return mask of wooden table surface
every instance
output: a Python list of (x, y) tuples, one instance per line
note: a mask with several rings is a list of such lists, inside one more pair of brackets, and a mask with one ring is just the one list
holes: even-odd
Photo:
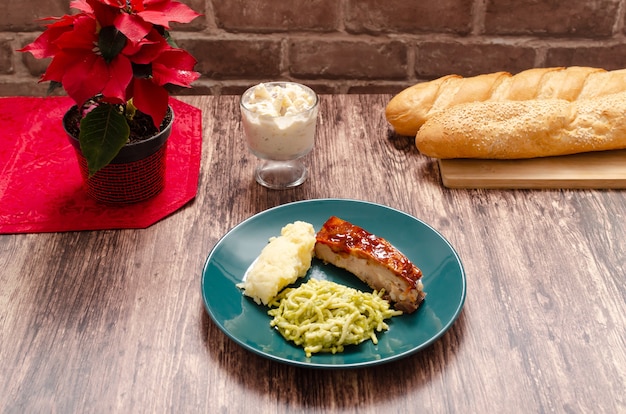
[[(410, 138), (394, 136), (382, 116), (390, 95), (323, 95), (315, 150), (306, 158), (311, 172), (309, 180), (297, 189), (271, 192), (252, 181), (256, 159), (248, 153), (242, 137), (237, 96), (182, 98), (203, 110), (204, 140), (198, 198), (174, 214), (144, 230), (132, 230), (0, 235), (0, 413), (208, 412), (215, 413), (361, 412), (496, 413), (611, 413), (626, 412), (626, 192), (615, 190), (453, 190), (442, 187), (436, 161), (418, 154)], [(449, 240), (461, 257), (467, 277), (467, 296), (461, 316), (447, 333), (427, 349), (397, 361), (365, 368), (340, 370), (305, 369), (271, 361), (239, 347), (212, 322), (204, 308), (200, 290), (201, 270), (212, 247), (233, 226), (258, 212), (293, 201), (317, 198), (349, 198), (379, 203), (407, 212), (431, 225)]]

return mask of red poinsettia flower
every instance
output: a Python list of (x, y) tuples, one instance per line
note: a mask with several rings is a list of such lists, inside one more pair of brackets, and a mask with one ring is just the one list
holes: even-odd
[(126, 102), (126, 89), (132, 78), (133, 72), (130, 60), (122, 54), (118, 54), (107, 61), (101, 52), (93, 52), (98, 42), (97, 22), (89, 16), (78, 16), (74, 21), (72, 30), (60, 34), (53, 43), (56, 52), (47, 70), (42, 77), (41, 81), (54, 81), (62, 84), (69, 96), (80, 105), (97, 95), (102, 94), (109, 102), (122, 103)]
[[(187, 52), (173, 46), (168, 31), (171, 22), (187, 23), (200, 15), (193, 10), (177, 0), (71, 0), (70, 5), (78, 13), (57, 18), (45, 18), (46, 30), (33, 42), (19, 51), (32, 53), (35, 58), (52, 58), (51, 62), (41, 79), (63, 87), (80, 108), (88, 101), (125, 106), (130, 102), (138, 110), (152, 117), (155, 127), (159, 127), (167, 111), (169, 94), (165, 87), (169, 84), (188, 87), (201, 75), (193, 70), (196, 60)], [(83, 128), (90, 123), (81, 122), (81, 135)], [(134, 109), (123, 114), (134, 115)], [(88, 112), (83, 122), (90, 116)]]
[[(145, 103), (141, 109), (152, 116), (156, 126), (160, 123), (166, 111), (168, 94), (163, 88), (167, 83), (187, 87), (200, 76), (192, 70), (196, 60), (185, 51), (173, 48), (162, 35), (171, 22), (187, 23), (200, 15), (185, 5), (175, 0), (74, 0), (69, 4), (80, 14), (45, 19), (52, 22), (35, 41), (21, 50), (31, 52), (36, 58), (53, 57), (52, 61), (41, 80), (58, 82), (79, 105), (96, 96), (100, 96), (104, 102), (123, 103), (132, 98)], [(142, 88), (136, 86), (133, 78), (141, 79)], [(155, 85), (146, 85), (150, 81)]]
[(111, 23), (132, 42), (137, 42), (144, 38), (153, 26), (160, 26), (169, 29), (169, 22), (188, 23), (200, 15), (184, 4), (173, 0), (87, 0), (91, 3), (99, 3), (104, 4), (112, 8), (116, 8), (120, 11)]
[[(154, 119), (162, 119), (167, 109), (168, 99), (168, 93), (164, 86), (169, 84), (181, 86), (186, 86), (190, 84), (198, 78), (199, 74), (193, 71), (196, 61), (188, 52), (180, 49), (176, 49), (166, 45), (155, 58), (151, 60), (151, 73), (149, 77), (145, 78), (135, 78), (132, 93), (134, 97), (134, 104), (139, 110), (150, 115)], [(141, 56), (141, 52), (131, 57), (137, 64), (142, 62), (135, 59)], [(149, 44), (146, 48), (150, 48)]]
[(20, 50), (21, 51), (29, 51), (36, 59), (45, 58), (53, 56), (60, 50), (55, 44), (55, 41), (64, 33), (73, 30), (73, 26), (76, 19), (82, 17), (78, 15), (66, 15), (60, 18), (46, 18), (41, 21), (53, 21), (53, 23), (46, 25), (47, 29), (32, 43)]

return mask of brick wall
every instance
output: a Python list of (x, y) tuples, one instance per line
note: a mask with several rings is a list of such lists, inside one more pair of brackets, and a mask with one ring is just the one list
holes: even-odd
[[(182, 0), (204, 15), (187, 25), (175, 26), (174, 35), (178, 43), (190, 51), (198, 60), (197, 70), (203, 74), (193, 89), (177, 92), (197, 94), (237, 94), (250, 85), (267, 80), (288, 79), (306, 83), (321, 93), (396, 92), (411, 84), (451, 73), (467, 76), (503, 70), (515, 73), (530, 67), (582, 65), (613, 69), (626, 67), (625, 18), (626, 0), (293, 0), (281, 2), (274, 0)], [(40, 29), (34, 19), (68, 12), (69, 0), (4, 1), (0, 6), (0, 95), (40, 95), (45, 93), (46, 85), (38, 85), (36, 81), (48, 63), (14, 51), (34, 39)]]

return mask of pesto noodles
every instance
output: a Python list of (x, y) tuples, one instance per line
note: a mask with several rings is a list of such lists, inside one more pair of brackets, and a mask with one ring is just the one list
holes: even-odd
[(311, 357), (313, 353), (324, 352), (336, 353), (344, 351), (344, 346), (359, 343), (371, 339), (374, 344), (378, 343), (376, 333), (389, 329), (384, 320), (402, 314), (402, 312), (391, 309), (389, 303), (382, 298), (382, 292), (367, 293), (326, 280), (311, 279), (297, 288), (288, 288), (284, 290), (268, 304), (273, 308), (267, 313), (273, 318), (270, 324), (278, 329), (284, 338), (304, 348), (307, 357)]

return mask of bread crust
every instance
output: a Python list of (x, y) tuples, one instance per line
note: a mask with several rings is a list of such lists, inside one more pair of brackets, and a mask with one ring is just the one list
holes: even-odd
[(585, 152), (620, 149), (626, 148), (626, 91), (589, 99), (577, 100), (572, 102), (562, 99), (536, 99), (524, 101), (490, 101), (461, 104), (435, 115), (422, 126), (416, 135), (415, 142), (418, 149), (425, 155), (437, 158), (517, 159), (564, 155)]
[(462, 103), (481, 101), (521, 101), (533, 99), (563, 99), (569, 101), (593, 98), (626, 91), (626, 69), (611, 71), (599, 68), (574, 66), (570, 67), (533, 68), (513, 75), (507, 72), (498, 72), (464, 78), (458, 75), (450, 75), (428, 82), (419, 83), (404, 90), (392, 98), (385, 109), (385, 117), (397, 133), (401, 135), (414, 136), (422, 125), (435, 114)]

